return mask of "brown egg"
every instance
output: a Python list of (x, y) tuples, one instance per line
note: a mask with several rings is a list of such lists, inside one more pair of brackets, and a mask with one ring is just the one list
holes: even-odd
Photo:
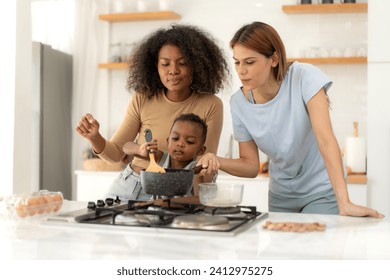
[(47, 205), (46, 201), (42, 195), (38, 195), (36, 198), (38, 203), (37, 204), (37, 210), (38, 214), (42, 214), (46, 212)]
[(48, 213), (53, 212), (55, 207), (55, 203), (54, 196), (50, 194), (46, 194), (44, 195), (43, 196), (43, 197), (46, 203), (46, 212)]
[(33, 196), (27, 199), (27, 211), (29, 216), (32, 216), (38, 213), (39, 203), (39, 201), (37, 197)]
[(18, 216), (22, 218), (26, 217), (28, 214), (27, 209), (27, 205), (24, 204), (22, 200), (21, 200), (17, 202), (15, 206), (15, 211)]
[(54, 194), (53, 197), (53, 199), (55, 203), (54, 211), (56, 212), (59, 211), (63, 203), (63, 199), (61, 194)]

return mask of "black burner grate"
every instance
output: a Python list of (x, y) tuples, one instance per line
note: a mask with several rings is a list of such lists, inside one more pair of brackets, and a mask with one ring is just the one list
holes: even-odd
[[(158, 204), (153, 201), (140, 203), (140, 201), (129, 200), (127, 204), (123, 204), (110, 206), (97, 207), (93, 210), (89, 209), (95, 212), (87, 218), (80, 220), (80, 223), (99, 224), (117, 226), (140, 227), (148, 227), (187, 230), (193, 230), (215, 232), (232, 232), (242, 228), (249, 227), (252, 221), (257, 220), (260, 216), (264, 216), (264, 214), (256, 211), (256, 207), (252, 206), (240, 206), (228, 208), (214, 208), (208, 207), (198, 204), (172, 202), (168, 197), (162, 204), (160, 199)], [(216, 226), (211, 228), (178, 228), (172, 225), (175, 218), (183, 215), (212, 215), (225, 217), (229, 220), (229, 224), (220, 227)], [(126, 219), (133, 221), (126, 224)], [(116, 221), (118, 217), (118, 223)]]

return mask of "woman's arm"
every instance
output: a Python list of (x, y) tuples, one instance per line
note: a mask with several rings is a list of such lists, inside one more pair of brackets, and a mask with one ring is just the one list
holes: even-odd
[(98, 121), (90, 114), (88, 113), (80, 119), (78, 126), (76, 128), (76, 132), (83, 137), (88, 140), (92, 148), (97, 154), (101, 153), (104, 149), (106, 144), (106, 140), (102, 136), (99, 131), (100, 125)]
[(215, 154), (209, 153), (204, 156), (199, 160), (197, 165), (202, 165), (203, 168), (207, 168), (207, 171), (201, 171), (201, 174), (207, 173), (208, 174), (212, 174), (219, 169), (232, 175), (240, 177), (247, 177), (252, 178), (257, 176), (259, 171), (259, 159), (258, 150), (257, 146), (253, 140), (245, 142), (239, 142), (239, 158), (235, 159), (225, 158), (216, 156)]
[(117, 162), (122, 160), (126, 155), (123, 151), (123, 145), (130, 141), (134, 141), (138, 134), (141, 124), (138, 115), (143, 103), (141, 99), (141, 94), (135, 94), (132, 99), (129, 103), (125, 114), (123, 118), (121, 123), (110, 140), (105, 141), (105, 146), (103, 151), (98, 155), (103, 159), (110, 162)]
[(373, 209), (356, 205), (350, 202), (346, 183), (344, 176), (341, 152), (331, 126), (331, 122), (329, 112), (329, 103), (326, 95), (324, 89), (321, 89), (307, 104), (308, 111), (310, 116), (312, 126), (322, 157), (323, 157), (328, 174), (335, 193), (340, 213), (340, 215), (361, 216), (369, 216), (381, 218), (384, 216)]

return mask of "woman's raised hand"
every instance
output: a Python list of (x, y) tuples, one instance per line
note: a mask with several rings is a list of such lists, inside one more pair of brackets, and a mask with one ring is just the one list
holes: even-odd
[(93, 141), (99, 134), (100, 123), (90, 114), (89, 113), (82, 117), (81, 118), (76, 128), (76, 132), (82, 136), (83, 137), (91, 141)]

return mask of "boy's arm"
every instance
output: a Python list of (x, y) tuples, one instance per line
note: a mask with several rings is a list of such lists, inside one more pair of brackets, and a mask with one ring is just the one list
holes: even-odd
[(123, 147), (123, 152), (129, 155), (138, 156), (139, 156), (140, 148), (142, 146), (132, 141), (128, 141), (130, 142), (126, 142)]
[(136, 143), (131, 141), (124, 144), (123, 149), (124, 153), (140, 158), (147, 159), (149, 158), (149, 151), (152, 151), (155, 155), (156, 162), (158, 163), (162, 157), (163, 152), (159, 150), (157, 150), (157, 142), (158, 141), (154, 140), (151, 142), (147, 142), (140, 145)]

